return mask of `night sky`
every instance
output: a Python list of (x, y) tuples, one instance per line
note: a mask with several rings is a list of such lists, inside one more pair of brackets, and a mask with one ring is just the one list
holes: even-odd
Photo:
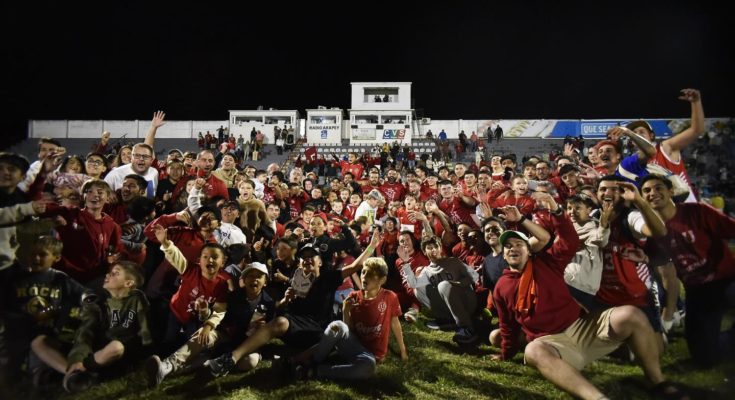
[(608, 6), (585, 2), (524, 2), (520, 4), (443, 2), (442, 7), (419, 2), (343, 2), (334, 4), (312, 1), (295, 4), (271, 2), (264, 6), (244, 2), (235, 8), (218, 5), (137, 7), (125, 4), (84, 7), (61, 2), (54, 5), (16, 4), (2, 6), (4, 84), (0, 87), (3, 106), (10, 117), (9, 137), (24, 137), (27, 119), (148, 119), (155, 109), (164, 109), (172, 120), (227, 119), (227, 109), (253, 109), (260, 105), (282, 109), (315, 108), (320, 105), (349, 108), (351, 81), (413, 81), (414, 107), (432, 119), (531, 118), (588, 118), (687, 117), (688, 107), (676, 99), (679, 88), (693, 87), (702, 89), (706, 116), (735, 116), (735, 56), (735, 16), (713, 2), (610, 2)]

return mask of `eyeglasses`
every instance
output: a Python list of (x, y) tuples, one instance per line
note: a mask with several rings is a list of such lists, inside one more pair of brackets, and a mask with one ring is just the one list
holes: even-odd
[(104, 162), (101, 160), (93, 160), (89, 159), (85, 161), (87, 162), (86, 163), (97, 166), (99, 166), (103, 165)]
[(132, 154), (132, 157), (135, 159), (147, 160), (152, 158), (153, 157), (149, 155), (137, 154)]

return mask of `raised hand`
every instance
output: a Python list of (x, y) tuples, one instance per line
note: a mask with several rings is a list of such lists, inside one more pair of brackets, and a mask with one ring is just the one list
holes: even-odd
[(492, 209), (488, 203), (486, 202), (481, 202), (479, 205), (480, 218), (486, 219), (489, 218), (493, 216)]
[(564, 149), (563, 153), (565, 156), (572, 157), (574, 154), (574, 144), (570, 143), (568, 143), (564, 145)]
[(614, 205), (610, 202), (602, 202), (602, 208), (600, 218), (600, 224), (603, 228), (607, 228), (612, 220), (616, 217), (616, 213), (614, 207)]
[(256, 241), (253, 245), (253, 249), (257, 252), (263, 251), (262, 250), (265, 243), (265, 238), (261, 238), (260, 240)]
[(681, 94), (678, 98), (681, 100), (684, 100), (690, 102), (696, 102), (701, 100), (701, 95), (699, 91), (700, 90), (695, 89), (687, 88), (689, 89), (684, 89), (680, 90)]
[(151, 126), (155, 128), (158, 128), (166, 123), (165, 118), (165, 114), (164, 112), (159, 110), (159, 111), (154, 112), (153, 117), (151, 121)]
[(369, 242), (369, 247), (376, 248), (377, 248), (380, 241), (380, 233), (379, 229), (374, 229), (373, 232), (370, 243)]
[(188, 226), (190, 225), (191, 220), (191, 216), (187, 210), (183, 210), (177, 213), (176, 212), (176, 217), (177, 221), (181, 222)]
[(196, 189), (201, 191), (205, 185), (206, 184), (206, 180), (202, 178), (197, 178), (194, 183), (194, 185)]
[(542, 192), (535, 192), (530, 196), (536, 201), (537, 205), (541, 208), (545, 208), (552, 211), (556, 210), (558, 207), (558, 205), (554, 199), (550, 194)]
[(157, 224), (153, 227), (154, 229), (154, 233), (156, 237), (156, 238), (159, 242), (160, 243), (165, 246), (168, 246), (169, 242), (167, 238), (167, 229), (160, 225), (161, 224)]
[(518, 210), (516, 206), (508, 205), (510, 206), (506, 206), (502, 207), (502, 210), (505, 216), (505, 220), (508, 222), (516, 222), (520, 220), (522, 216), (519, 210)]
[(43, 168), (44, 172), (49, 173), (57, 169), (63, 160), (66, 153), (66, 148), (60, 147), (55, 150), (49, 153), (45, 157), (42, 162), (43, 164)]
[(633, 202), (640, 198), (640, 195), (637, 187), (633, 183), (627, 182), (618, 182), (617, 185), (622, 190), (621, 197), (625, 200)]

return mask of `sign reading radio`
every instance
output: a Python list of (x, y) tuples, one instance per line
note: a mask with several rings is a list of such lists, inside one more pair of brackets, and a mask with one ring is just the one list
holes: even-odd
[(395, 130), (391, 129), (387, 129), (383, 131), (383, 139), (404, 139), (405, 135), (405, 129)]

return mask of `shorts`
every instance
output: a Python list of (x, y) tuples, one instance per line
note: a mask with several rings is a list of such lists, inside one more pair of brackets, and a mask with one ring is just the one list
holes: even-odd
[(579, 318), (562, 333), (540, 337), (534, 340), (550, 345), (555, 348), (562, 359), (577, 369), (582, 370), (585, 366), (617, 349), (625, 341), (610, 339), (610, 316), (615, 309), (611, 308), (600, 312), (587, 314)]
[(285, 335), (281, 338), (286, 344), (301, 347), (309, 347), (319, 342), (324, 330), (324, 326), (310, 317), (290, 314), (283, 315), (289, 322), (289, 326)]

